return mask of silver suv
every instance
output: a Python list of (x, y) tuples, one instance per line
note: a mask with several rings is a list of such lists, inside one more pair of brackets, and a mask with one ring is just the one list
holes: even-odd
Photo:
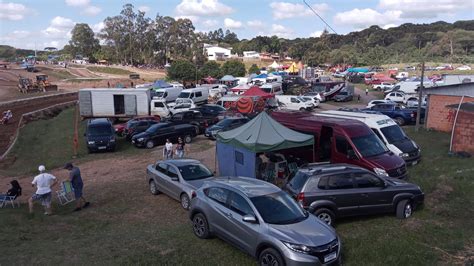
[(195, 235), (203, 239), (215, 235), (229, 242), (257, 258), (260, 265), (298, 265), (307, 264), (316, 265), (339, 264), (340, 260), (341, 243), (334, 229), (300, 207), (290, 196), (274, 185), (258, 179), (241, 177), (220, 177), (205, 182), (203, 186), (194, 193), (189, 213)]

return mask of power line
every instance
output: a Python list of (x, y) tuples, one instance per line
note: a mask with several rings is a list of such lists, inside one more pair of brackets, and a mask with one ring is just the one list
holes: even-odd
[(322, 17), (306, 2), (306, 0), (303, 0), (303, 1), (313, 13), (323, 21), (323, 23), (325, 23), (328, 28), (332, 30), (336, 35), (337, 33)]

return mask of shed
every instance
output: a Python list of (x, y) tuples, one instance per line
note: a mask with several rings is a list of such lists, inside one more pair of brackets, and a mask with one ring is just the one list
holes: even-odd
[(287, 149), (308, 146), (312, 148), (314, 143), (313, 136), (304, 134), (287, 128), (276, 121), (265, 112), (261, 112), (259, 115), (247, 123), (235, 129), (217, 134), (216, 152), (220, 175), (229, 176), (237, 176), (256, 177), (256, 163), (257, 153), (277, 151)]
[(451, 138), (451, 151), (458, 152), (469, 152), (470, 154), (474, 154), (474, 101), (460, 104), (454, 104), (445, 106), (455, 113), (454, 117), (453, 126)]

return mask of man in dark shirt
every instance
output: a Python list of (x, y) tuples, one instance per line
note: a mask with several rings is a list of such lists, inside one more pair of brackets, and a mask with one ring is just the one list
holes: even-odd
[(75, 166), (71, 163), (67, 163), (64, 168), (68, 170), (69, 170), (69, 180), (71, 183), (74, 190), (75, 197), (76, 201), (76, 209), (73, 211), (79, 211), (83, 208), (89, 207), (90, 203), (91, 202), (88, 202), (84, 199), (83, 194), (83, 183), (81, 175), (79, 168)]

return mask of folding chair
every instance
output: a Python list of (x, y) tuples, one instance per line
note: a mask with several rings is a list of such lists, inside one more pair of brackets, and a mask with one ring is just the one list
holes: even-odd
[[(19, 196), (5, 196), (1, 199), (0, 200), (0, 208), (6, 207), (8, 203), (9, 204), (13, 207), (11, 208), (15, 208), (16, 205), (17, 205), (19, 209), (20, 205), (20, 202), (15, 200)], [(14, 203), (18, 203), (16, 204)]]
[(70, 181), (65, 181), (61, 183), (61, 190), (56, 191), (58, 199), (61, 205), (65, 205), (75, 200), (74, 191), (74, 190)]

